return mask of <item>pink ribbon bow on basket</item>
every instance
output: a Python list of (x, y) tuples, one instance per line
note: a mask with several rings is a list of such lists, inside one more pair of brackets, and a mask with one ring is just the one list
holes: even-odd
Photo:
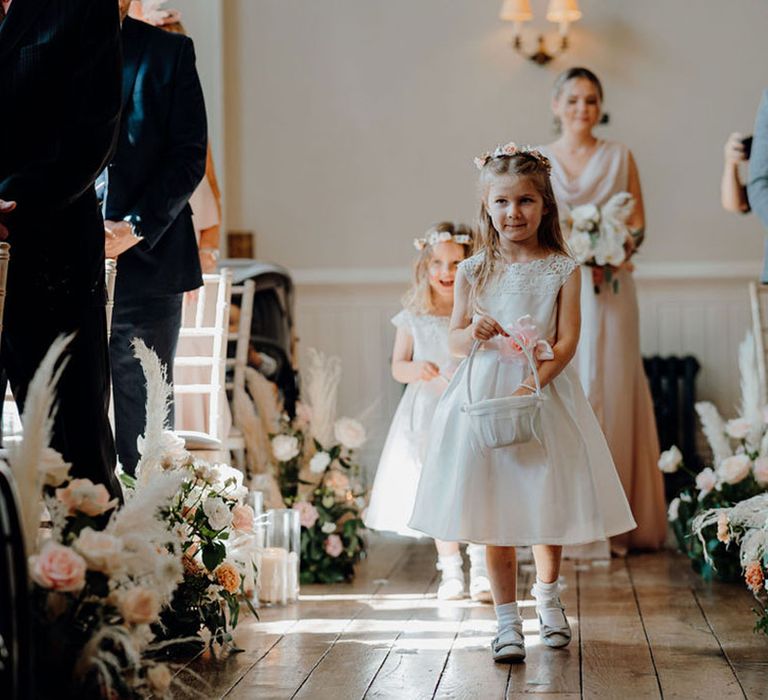
[(537, 360), (550, 360), (554, 359), (553, 349), (548, 341), (543, 338), (534, 321), (530, 315), (525, 315), (505, 329), (510, 337), (499, 337), (499, 346), (500, 360), (507, 363), (518, 362), (528, 362), (523, 347), (528, 350), (531, 356)]

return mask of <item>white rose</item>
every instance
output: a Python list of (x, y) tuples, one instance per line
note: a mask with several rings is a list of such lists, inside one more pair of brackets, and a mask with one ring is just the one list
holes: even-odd
[(724, 459), (718, 467), (718, 473), (722, 481), (729, 484), (735, 484), (741, 482), (750, 472), (752, 465), (751, 461), (747, 455), (737, 455)]
[(318, 474), (324, 472), (330, 463), (331, 462), (331, 458), (329, 454), (325, 452), (317, 452), (312, 458), (309, 464), (309, 468), (312, 473)]
[(279, 461), (284, 462), (292, 460), (299, 455), (299, 441), (295, 436), (285, 435), (278, 435), (271, 440), (273, 456)]
[(243, 474), (240, 470), (225, 464), (216, 464), (212, 471), (212, 478), (210, 482), (213, 488), (220, 493), (223, 497), (233, 500), (241, 501), (248, 494), (248, 489), (243, 484)]
[(66, 463), (60, 453), (49, 447), (43, 449), (38, 466), (39, 472), (44, 475), (44, 485), (52, 487), (58, 487), (69, 478), (70, 463)]
[(626, 259), (626, 252), (623, 246), (614, 242), (606, 246), (604, 254), (605, 263), (616, 267), (620, 266)]
[(89, 569), (107, 574), (113, 573), (121, 567), (123, 547), (121, 539), (102, 532), (96, 531), (86, 526), (72, 546), (84, 557), (88, 565)]
[(365, 430), (361, 423), (351, 418), (339, 418), (334, 425), (334, 432), (336, 439), (346, 448), (352, 450), (360, 448), (365, 442), (367, 438)]
[(229, 526), (232, 520), (232, 515), (230, 510), (226, 503), (220, 498), (216, 497), (212, 497), (205, 500), (203, 504), (203, 510), (208, 519), (210, 525), (213, 530), (219, 531)]
[(336, 531), (337, 527), (335, 523), (331, 522), (326, 522), (322, 524), (321, 529), (324, 534), (330, 534)]
[(728, 421), (726, 425), (726, 433), (732, 438), (738, 440), (742, 440), (747, 437), (751, 429), (750, 422), (743, 418), (736, 418)]
[(715, 473), (711, 468), (707, 467), (697, 474), (695, 480), (696, 488), (700, 491), (698, 499), (701, 500), (717, 485), (717, 478)]
[(587, 233), (583, 232), (579, 232), (574, 234), (569, 238), (568, 243), (572, 254), (577, 261), (582, 263), (588, 260), (592, 257), (592, 237)]
[(587, 204), (571, 209), (570, 216), (573, 228), (579, 230), (593, 230), (600, 219), (600, 213), (598, 208), (593, 204)]
[(674, 444), (669, 450), (662, 452), (658, 464), (660, 470), (665, 473), (674, 473), (678, 470), (683, 458), (683, 457), (679, 449)]
[(670, 522), (678, 519), (680, 502), (680, 498), (675, 498), (670, 502), (668, 510), (668, 519)]

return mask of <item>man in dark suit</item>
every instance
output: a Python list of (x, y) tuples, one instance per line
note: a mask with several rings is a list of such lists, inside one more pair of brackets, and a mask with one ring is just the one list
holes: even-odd
[(103, 223), (93, 183), (109, 159), (114, 146), (120, 107), (120, 48), (118, 11), (114, 4), (98, 0), (5, 0), (0, 8), (0, 196), (0, 238), (7, 238), (12, 248), (0, 355), (19, 407), (23, 410), (28, 384), (50, 344), (59, 334), (77, 331), (58, 391), (59, 406), (52, 444), (72, 465), (73, 475), (104, 483), (115, 496), (121, 492), (114, 474), (114, 444), (108, 419), (109, 377), (105, 313)]
[(131, 341), (139, 337), (156, 352), (168, 369), (169, 381), (180, 327), (183, 292), (199, 287), (202, 283), (198, 250), (188, 200), (204, 174), (207, 147), (205, 106), (196, 67), (193, 43), (188, 37), (169, 33), (126, 16), (130, 1), (120, 0), (123, 47), (123, 111), (117, 150), (107, 170), (106, 221), (106, 256), (118, 258), (111, 346), (117, 453), (125, 471), (133, 473), (139, 457), (135, 439), (144, 432), (146, 392), (140, 365), (133, 357)]

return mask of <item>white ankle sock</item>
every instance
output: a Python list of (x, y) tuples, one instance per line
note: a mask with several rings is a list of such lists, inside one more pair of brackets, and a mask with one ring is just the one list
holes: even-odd
[(501, 631), (510, 627), (516, 623), (520, 623), (522, 622), (517, 602), (512, 602), (498, 605), (495, 605), (495, 610), (498, 622), (498, 630)]
[(462, 576), (463, 561), (460, 552), (452, 555), (438, 555), (438, 562), (437, 567), (442, 573), (444, 578)]
[(536, 599), (536, 606), (537, 612), (540, 616), (543, 624), (550, 627), (564, 627), (566, 620), (565, 616), (560, 606), (559, 595), (559, 585), (557, 580), (551, 583), (542, 582), (537, 576), (536, 582), (533, 587), (531, 592)]

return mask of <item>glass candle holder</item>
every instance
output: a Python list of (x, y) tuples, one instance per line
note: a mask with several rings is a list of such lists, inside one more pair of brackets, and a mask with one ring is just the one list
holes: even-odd
[(301, 534), (299, 512), (292, 509), (275, 509), (267, 511), (266, 545), (261, 552), (259, 564), (259, 598), (262, 603), (269, 605), (280, 605), (297, 601), (299, 592), (300, 538)]

